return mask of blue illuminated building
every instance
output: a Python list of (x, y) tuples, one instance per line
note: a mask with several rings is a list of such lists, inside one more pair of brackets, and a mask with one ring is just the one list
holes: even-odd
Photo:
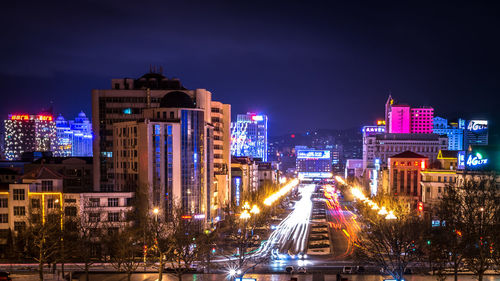
[(92, 132), (91, 123), (82, 110), (74, 120), (66, 120), (61, 114), (56, 119), (56, 149), (53, 154), (58, 157), (67, 157), (71, 156), (84, 157), (88, 157), (92, 156)]
[(433, 127), (433, 133), (440, 135), (446, 135), (448, 138), (448, 150), (452, 150), (456, 151), (464, 149), (464, 130), (459, 124), (464, 120), (459, 118), (459, 123), (448, 123), (447, 119), (440, 117), (434, 117), (433, 122), (434, 122)]
[(245, 114), (237, 114), (237, 121), (231, 123), (231, 155), (239, 157), (243, 156), (262, 159), (266, 163), (268, 155), (268, 134), (267, 129), (268, 117), (265, 115), (260, 115), (252, 113)]

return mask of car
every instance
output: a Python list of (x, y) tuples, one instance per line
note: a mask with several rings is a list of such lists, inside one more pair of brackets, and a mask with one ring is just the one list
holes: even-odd
[(353, 268), (350, 266), (344, 266), (342, 272), (346, 274), (352, 274), (353, 272)]
[(306, 268), (304, 267), (299, 267), (297, 271), (299, 274), (306, 274), (307, 272)]
[(13, 280), (9, 277), (10, 273), (2, 271), (0, 271), (0, 281), (11, 281)]
[(294, 273), (294, 267), (292, 266), (287, 266), (285, 269), (286, 272), (291, 274)]

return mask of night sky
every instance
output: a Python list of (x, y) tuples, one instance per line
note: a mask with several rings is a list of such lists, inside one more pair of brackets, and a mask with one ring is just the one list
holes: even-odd
[(139, 77), (149, 70), (149, 65), (162, 66), (167, 77), (179, 77), (186, 88), (205, 88), (211, 91), (215, 100), (232, 104), (233, 115), (250, 111), (266, 113), (270, 119), (270, 135), (324, 128), (339, 129), (358, 127), (383, 117), (385, 101), (389, 91), (398, 102), (414, 105), (432, 105), (437, 115), (450, 118), (463, 117), (487, 117), (497, 126), (500, 119), (500, 70), (499, 7), (479, 2), (459, 4), (452, 2), (399, 1), (395, 3), (372, 1), (368, 3), (333, 4), (328, 1), (309, 1), (296, 2), (246, 1), (177, 1), (181, 3), (142, 1), (8, 1), (2, 4), (1, 26), (0, 113), (3, 119), (10, 113), (22, 112), (35, 113), (52, 105), (55, 113), (62, 113), (67, 118), (74, 118), (80, 110), (91, 113), (91, 88), (111, 88), (111, 78)]

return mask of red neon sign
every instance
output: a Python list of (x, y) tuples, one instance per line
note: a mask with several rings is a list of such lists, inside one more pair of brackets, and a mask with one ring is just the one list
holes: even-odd
[(180, 217), (183, 219), (190, 219), (193, 217), (190, 215), (184, 215)]
[(21, 114), (17, 115), (11, 115), (11, 120), (29, 120), (29, 115), (25, 114)]
[[(10, 115), (10, 119), (13, 120), (23, 121), (27, 120), (31, 120), (30, 115), (26, 114), (13, 114), (15, 115)], [(36, 120), (45, 121), (53, 121), (53, 116), (49, 115), (37, 115), (36, 118)]]
[(37, 119), (43, 121), (52, 121), (53, 119), (54, 118), (50, 115), (37, 115)]

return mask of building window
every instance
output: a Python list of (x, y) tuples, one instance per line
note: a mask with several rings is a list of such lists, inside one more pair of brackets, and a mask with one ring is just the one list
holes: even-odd
[(100, 220), (100, 213), (89, 213), (89, 222), (99, 222)]
[(69, 207), (66, 207), (65, 210), (65, 215), (68, 216), (73, 216), (73, 217), (77, 215), (77, 208), (73, 206)]
[(14, 209), (14, 215), (17, 216), (24, 216), (26, 215), (25, 208), (24, 206), (15, 206)]
[(54, 208), (54, 199), (48, 199), (47, 202), (47, 208)]
[(40, 208), (40, 199), (31, 199), (31, 207), (34, 208)]
[(89, 201), (90, 207), (99, 207), (100, 205), (100, 199), (98, 198), (90, 198)]
[(108, 213), (108, 221), (111, 222), (118, 222), (119, 220), (119, 213), (117, 212), (112, 212)]
[(42, 181), (42, 191), (45, 192), (49, 191), (53, 191), (53, 182), (51, 181)]
[(112, 236), (117, 234), (119, 229), (116, 227), (111, 227), (107, 229), (107, 232), (108, 236)]
[(23, 189), (14, 189), (13, 192), (13, 200), (25, 200), (25, 190)]
[(26, 223), (23, 221), (19, 222), (14, 222), (14, 229), (16, 232), (20, 232), (24, 230), (26, 227)]
[(438, 176), (438, 180), (436, 181), (441, 182), (441, 176)]
[(0, 214), (0, 223), (8, 223), (8, 216), (9, 218), (8, 214)]
[(8, 198), (1, 198), (0, 201), (0, 208), (7, 208), (8, 206)]
[(118, 207), (118, 198), (108, 198), (108, 207)]
[(64, 202), (67, 203), (76, 203), (76, 199), (65, 199)]

